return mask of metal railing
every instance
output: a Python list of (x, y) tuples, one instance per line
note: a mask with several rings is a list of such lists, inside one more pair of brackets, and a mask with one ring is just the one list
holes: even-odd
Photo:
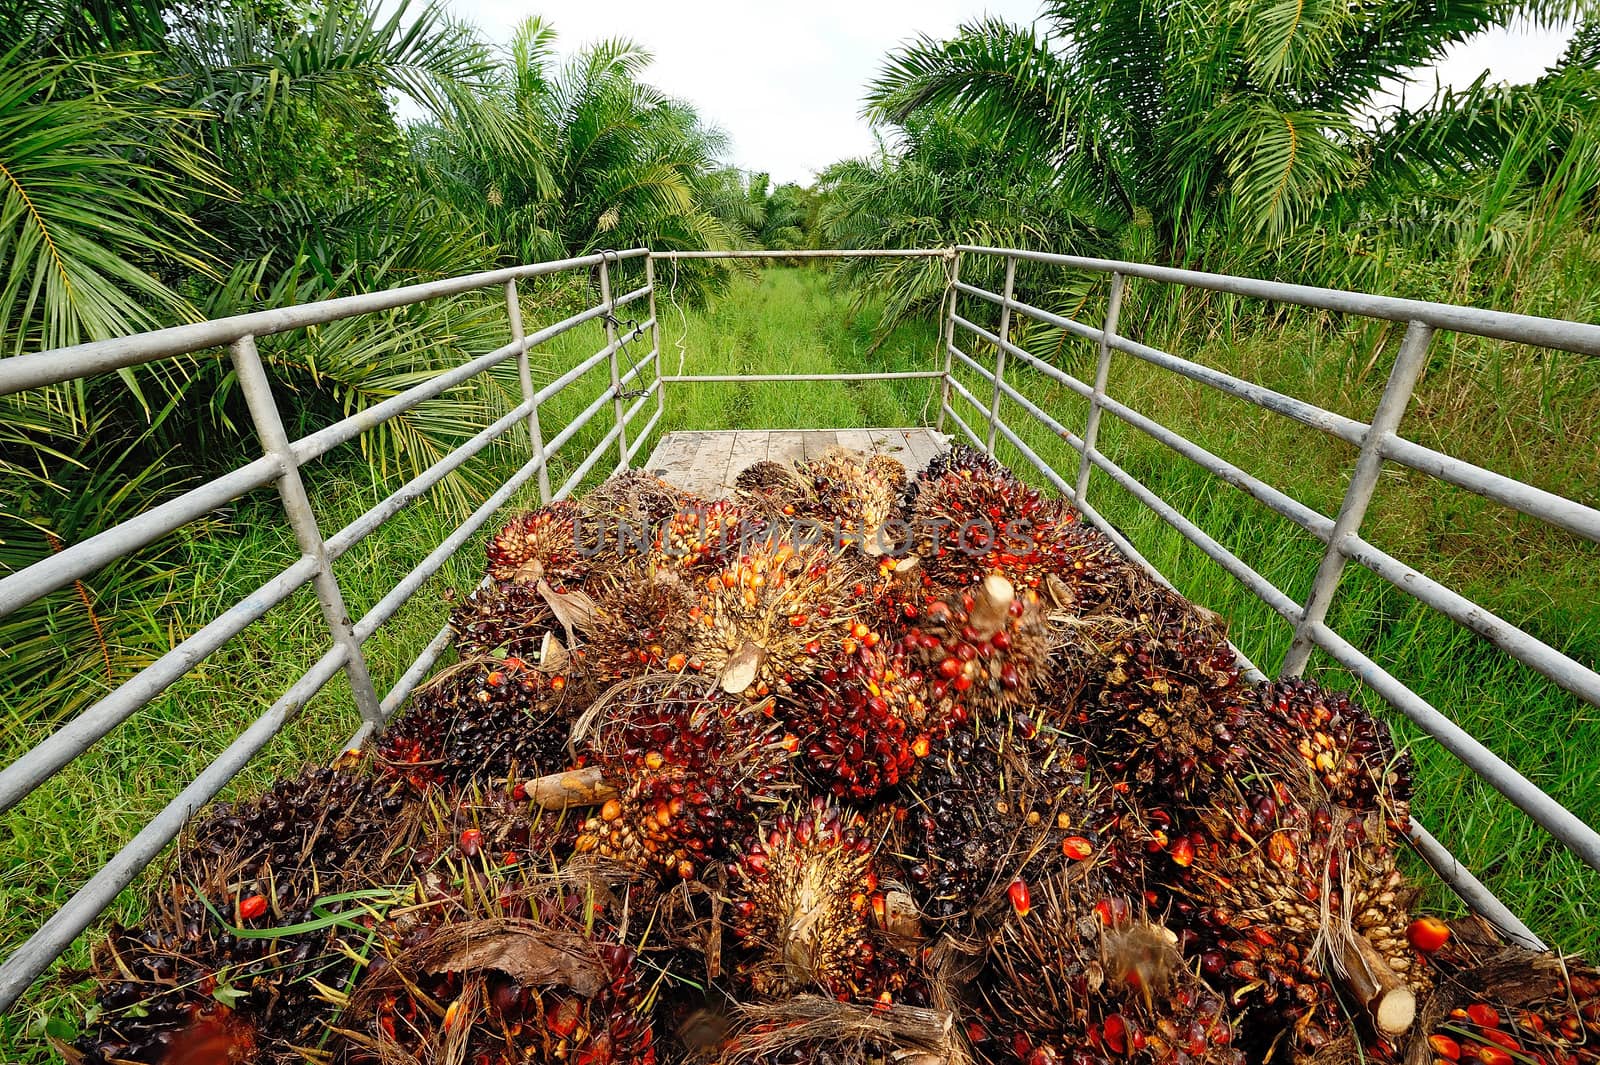
[[(1347, 560), (1357, 562), (1593, 705), (1600, 706), (1600, 675), (1360, 539), (1359, 527), (1384, 462), (1395, 462), (1472, 491), (1589, 539), (1600, 541), (1600, 511), (1405, 440), (1397, 431), (1434, 332), (1442, 329), (1600, 355), (1600, 326), (1135, 264), (966, 245), (952, 249), (829, 250), (798, 252), (609, 252), (250, 314), (0, 360), (0, 396), (227, 345), (262, 446), (262, 457), (0, 580), (0, 616), (58, 589), (255, 489), (275, 481), (301, 557), (0, 771), (0, 812), (8, 809), (299, 588), (313, 584), (329, 633), (329, 649), (0, 966), (0, 1011), (8, 1007), (178, 833), (186, 819), (217, 794), (341, 668), (349, 676), (361, 722), (350, 743), (357, 746), (382, 727), (449, 644), (443, 627), (384, 695), (377, 695), (362, 647), (497, 510), (536, 477), (540, 501), (565, 498), (616, 449), (615, 470), (626, 469), (664, 416), (667, 384), (779, 381), (938, 380), (940, 429), (948, 417), (978, 447), (991, 452), (1002, 437), (1130, 557), (1166, 580), (1086, 499), (1091, 469), (1099, 468), (1191, 541), (1293, 625), (1295, 636), (1281, 672), (1297, 676), (1313, 648), (1323, 649), (1443, 744), (1590, 865), (1600, 869), (1600, 835), (1331, 629), (1325, 617)], [(840, 257), (941, 257), (949, 271), (937, 369), (925, 371), (742, 375), (661, 375), (655, 260)], [(1409, 323), (1395, 367), (1371, 422), (1358, 422), (1126, 338), (1118, 330), (1123, 291), (1132, 277)], [(254, 340), (262, 336), (493, 287), (504, 287), (510, 342), (299, 440), (289, 440)], [(1149, 362), (1353, 444), (1360, 450), (1342, 508), (1333, 519), (1322, 515), (1107, 394), (1110, 364), (1116, 351)], [(336, 533), (324, 538), (311, 508), (300, 467), (389, 419), (515, 357), (522, 402)], [(1327, 545), (1307, 602), (1297, 603), (1104, 455), (1095, 445), (1105, 413), (1130, 424), (1293, 522)], [(332, 562), (461, 465), (520, 423), (528, 428), (531, 457), (359, 620), (349, 620)], [(1017, 262), (1042, 263), (1109, 276), (1108, 312), (1101, 327), (1086, 325), (1015, 299)], [(596, 270), (600, 302), (526, 335), (517, 281), (572, 270)], [(1536, 946), (1535, 935), (1415, 821), (1412, 842), (1467, 903), (1511, 934)], [(1024, 316), (1097, 345), (1095, 383), (1085, 383), (1011, 341), (1013, 315)], [(604, 325), (605, 345), (540, 389), (534, 388), (529, 349), (596, 319)], [(1024, 395), (1004, 375), (1015, 359), (1090, 402), (1081, 437)], [(1072, 482), (1044, 461), (1000, 416), (1004, 399), (1012, 402), (1079, 453)], [(609, 386), (547, 442), (540, 408), (604, 361)], [(549, 460), (608, 405), (614, 424), (553, 493)], [(966, 256), (1003, 257), (1006, 283), (998, 294), (959, 280)], [(999, 306), (999, 332), (990, 332), (958, 312), (961, 295)], [(614, 297), (612, 267), (642, 258), (645, 285)], [(992, 372), (957, 344), (957, 329), (988, 342), (996, 353)], [(624, 374), (617, 357), (624, 344), (649, 330), (652, 350)], [(642, 298), (649, 302), (646, 321), (624, 336), (614, 312)], [(955, 377), (956, 360), (993, 386), (985, 403)], [(951, 405), (952, 394), (968, 402), (987, 423), (982, 439)], [(629, 429), (653, 394), (656, 409), (637, 434)], [(649, 370), (649, 386), (634, 385)]]

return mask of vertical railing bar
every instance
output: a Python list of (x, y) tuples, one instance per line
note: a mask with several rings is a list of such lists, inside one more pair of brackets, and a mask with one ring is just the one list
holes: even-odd
[(618, 361), (619, 344), (609, 270), (609, 253), (604, 253), (599, 267), (599, 278), (601, 299), (606, 308), (604, 322), (609, 351), (608, 362), (620, 459), (617, 470), (626, 470), (628, 462), (624, 418), (624, 405), (621, 388)]
[(940, 404), (935, 426), (936, 431), (943, 432), (946, 412), (950, 407), (950, 383), (953, 366), (953, 356), (949, 349), (953, 343), (954, 321), (957, 309), (957, 286), (963, 253), (955, 252), (951, 261), (948, 292), (948, 314), (941, 326), (941, 337), (944, 357)]
[(505, 287), (507, 310), (513, 342), (517, 345), (519, 379), (525, 400), (530, 406), (528, 421), (532, 456), (541, 460), (538, 478), (541, 504), (549, 504), (550, 488), (547, 468), (543, 460), (545, 456), (537, 395), (533, 385), (529, 356), (516, 279), (507, 280)]
[(657, 309), (654, 262), (653, 254), (645, 257), (646, 284), (648, 289), (648, 310), (651, 323), (652, 347), (655, 354), (655, 372), (657, 380), (657, 418), (664, 414), (665, 404), (665, 388), (662, 382), (661, 359), (662, 361), (661, 334)]
[(1434, 328), (1420, 321), (1412, 321), (1407, 328), (1386, 386), (1364, 435), (1352, 475), (1292, 641), (1281, 666), (1280, 677), (1301, 676), (1315, 646), (1312, 633), (1323, 624), (1347, 561), (1343, 547), (1347, 538), (1358, 533), (1382, 472), (1384, 446), (1396, 433), (1425, 364)]
[(1080, 502), (1085, 499), (1092, 468), (1092, 460), (1097, 444), (1097, 437), (1108, 380), (1112, 348), (1111, 338), (1116, 335), (1126, 277), (1120, 272), (1114, 271), (1111, 276), (1108, 308), (1098, 343), (1099, 351), (1096, 375), (1083, 437), (1084, 447), (1080, 462), (1075, 497)]
[[(992, 457), (995, 450), (1000, 404), (1002, 396), (1001, 385), (1005, 368), (1006, 352), (1004, 344), (998, 344), (996, 348), (996, 355), (993, 387), (988, 419), (987, 451)], [(1014, 256), (1007, 256), (999, 328), (997, 336), (1004, 340), (1009, 340), (1009, 326), (1017, 260)], [(952, 332), (954, 315), (952, 311)]]
[(253, 336), (245, 335), (231, 345), (232, 359), (246, 403), (265, 453), (280, 460), (284, 471), (277, 480), (281, 500), (302, 554), (315, 560), (317, 567), (313, 582), (321, 610), (334, 644), (347, 651), (344, 665), (362, 721), (381, 729), (384, 717), (359, 640), (355, 638), (342, 592), (325, 549), (325, 544)]

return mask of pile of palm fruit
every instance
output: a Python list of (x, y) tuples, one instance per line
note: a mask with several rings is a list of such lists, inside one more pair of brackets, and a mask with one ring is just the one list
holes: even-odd
[(1429, 1065), (1575, 1065), (1600, 1061), (1600, 980), (1591, 968), (1503, 942), (1486, 924), (1413, 912), (1418, 890), (1396, 866), (1410, 816), (1411, 772), (1383, 725), (1343, 695), (1300, 680), (1253, 685), (1242, 675), (1220, 619), (1152, 579), (1067, 506), (1028, 487), (987, 455), (957, 447), (910, 481), (894, 459), (836, 451), (799, 466), (759, 463), (741, 474), (732, 501), (696, 500), (641, 471), (619, 475), (586, 497), (517, 516), (489, 542), (486, 581), (452, 607), (456, 656), (368, 748), (206, 813), (187, 831), (138, 928), (114, 928), (94, 952), (98, 1003), (67, 1058), (80, 1062), (571, 1063), (1182, 1065), (1371, 1060)]

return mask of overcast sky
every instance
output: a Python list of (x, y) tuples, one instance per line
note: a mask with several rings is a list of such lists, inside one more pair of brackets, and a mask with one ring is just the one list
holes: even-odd
[[(1031, 22), (1038, 13), (1040, 0), (809, 0), (785, 5), (733, 0), (449, 0), (455, 15), (478, 25), (492, 41), (505, 43), (514, 24), (532, 14), (542, 15), (555, 27), (563, 54), (599, 38), (626, 34), (656, 57), (645, 79), (668, 93), (694, 103), (704, 117), (729, 134), (733, 166), (771, 172), (776, 180), (809, 183), (817, 170), (838, 159), (866, 154), (875, 148), (872, 130), (859, 114), (865, 84), (876, 73), (887, 50), (921, 32), (940, 37), (951, 35), (959, 24), (986, 13), (1019, 22)], [(1436, 71), (1445, 84), (1467, 85), (1487, 68), (1496, 80), (1530, 81), (1561, 53), (1567, 34), (1548, 31), (1493, 32), (1457, 48)], [(1428, 92), (1433, 88), (1434, 71), (1420, 73)]]

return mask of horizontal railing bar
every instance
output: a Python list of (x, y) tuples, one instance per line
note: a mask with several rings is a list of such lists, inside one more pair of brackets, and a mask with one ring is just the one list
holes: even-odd
[(612, 353), (616, 345), (608, 343), (535, 393), (536, 403), (543, 405), (573, 382), (604, 362)]
[(413, 594), (446, 563), (462, 545), (517, 491), (538, 472), (546, 458), (542, 454), (531, 459), (521, 467), (430, 553), (353, 625), (352, 631), (357, 643), (364, 643), (408, 601)]
[(1003, 308), (1009, 305), (1011, 309), (1025, 314), (1045, 324), (1055, 327), (1086, 340), (1098, 343), (1101, 336), (1101, 330), (1097, 328), (1014, 299), (1007, 301), (1002, 295), (974, 286), (962, 283), (956, 287), (969, 294), (986, 300)]
[(1405, 715), (1589, 865), (1600, 870), (1600, 834), (1429, 703), (1322, 622), (1308, 630), (1313, 642), (1354, 674), (1401, 713)]
[(4, 1013), (29, 986), (116, 897), (182, 829), (188, 818), (213, 798), (344, 665), (349, 650), (336, 644), (192, 781), (156, 815), (0, 966), (0, 1013)]
[[(649, 294), (653, 288), (647, 283), (614, 299), (612, 304), (613, 310), (626, 305)], [(655, 323), (652, 317), (637, 327), (638, 335), (642, 335), (643, 331), (651, 327)]]
[(1440, 878), (1476, 913), (1487, 919), (1504, 933), (1530, 950), (1543, 951), (1549, 949), (1511, 910), (1413, 816), (1409, 823), (1408, 837), (1413, 846)]
[(1600, 542), (1600, 510), (1478, 466), (1394, 435), (1379, 445), (1384, 457), (1438, 479), (1456, 485), (1528, 515), (1553, 524), (1592, 541)]
[(584, 460), (574, 471), (553, 496), (553, 500), (561, 500), (566, 498), (588, 474), (621, 433), (623, 426), (615, 423)]
[(325, 551), (330, 561), (340, 557), (405, 506), (415, 500), (526, 417), (533, 407), (532, 402), (524, 402), (424, 471), (404, 484), (379, 503), (328, 538), (325, 544)]
[(854, 381), (939, 378), (943, 376), (942, 371), (907, 371), (901, 372), (819, 374), (758, 374), (736, 375), (666, 375), (661, 379), (669, 383), (681, 383), (692, 382), (711, 383), (811, 381)]
[(1332, 534), (1333, 520), (1319, 513), (1273, 486), (1226, 461), (1206, 449), (1109, 396), (1102, 399), (1103, 408), (1215, 475), (1221, 480), (1237, 488), (1325, 543)]
[(1340, 552), (1432, 609), (1450, 618), (1466, 629), (1480, 636), (1513, 658), (1548, 678), (1562, 688), (1592, 705), (1600, 707), (1600, 674), (1564, 654), (1471, 600), (1444, 586), (1359, 537), (1351, 534), (1339, 546)]
[[(248, 335), (259, 337), (463, 293), (520, 279), (600, 264), (602, 258), (599, 254), (501, 269), (425, 283), (254, 312), (204, 322), (175, 326), (137, 335), (90, 342), (49, 351), (0, 359), (0, 396), (132, 366), (168, 357), (224, 346)], [(646, 248), (606, 254), (609, 259), (629, 259), (648, 255)]]
[(1424, 301), (1105, 259), (981, 246), (957, 245), (957, 252), (1003, 256), (1106, 274), (1118, 272), (1128, 276), (1399, 322), (1421, 321), (1434, 328), (1600, 356), (1600, 325)]
[(1090, 450), (1090, 461), (1105, 472), (1244, 585), (1260, 599), (1292, 624), (1299, 622), (1300, 606), (1254, 569), (1179, 512), (1158, 495), (1097, 450)]
[(519, 345), (512, 343), (463, 363), (416, 385), (390, 398), (293, 442), (291, 448), (297, 463), (305, 464), (338, 446), (408, 410), (506, 361), (518, 353)]
[(945, 413), (959, 426), (978, 449), (983, 450), (984, 444), (973, 431), (948, 403), (944, 403), (943, 408)]
[(949, 249), (810, 249), (785, 251), (761, 249), (679, 251), (651, 252), (650, 257), (657, 260), (812, 258), (860, 258), (883, 257), (904, 258), (945, 257), (950, 254)]
[(652, 365), (658, 357), (658, 349), (653, 348), (646, 356), (633, 365), (619, 380), (619, 388), (630, 383), (646, 368)]
[(951, 388), (965, 399), (987, 419), (988, 409), (963, 385), (953, 377), (950, 382)]
[(312, 579), (318, 568), (315, 558), (304, 556), (175, 646), (0, 771), (0, 812), (10, 809), (60, 769), (145, 706), (204, 659)]
[(995, 334), (956, 315), (956, 321), (978, 336), (1005, 349), (1008, 355), (1021, 358), (1033, 368), (1068, 388), (1084, 399), (1091, 399), (1093, 392), (1092, 386), (1009, 341), (1002, 340)]
[(126, 555), (268, 483), (283, 473), (277, 459), (264, 456), (30, 565), (0, 580), (0, 617), (78, 579), (82, 579), (108, 563)]
[(609, 385), (578, 415), (549, 442), (545, 445), (544, 452), (547, 456), (554, 454), (591, 420), (595, 417), (602, 408), (612, 400), (612, 393)]

